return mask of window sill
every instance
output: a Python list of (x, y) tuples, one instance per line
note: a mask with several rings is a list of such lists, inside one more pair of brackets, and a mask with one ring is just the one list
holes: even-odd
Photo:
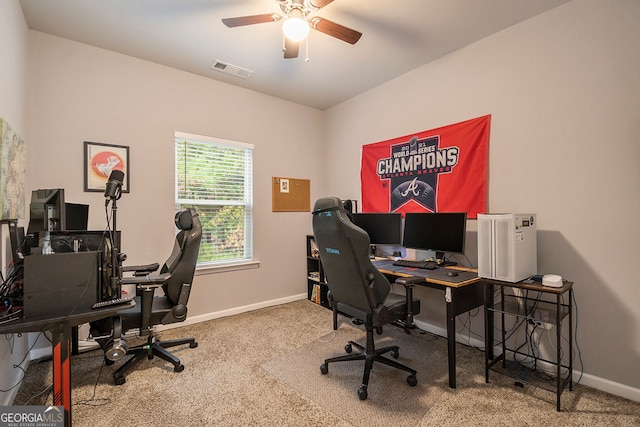
[(252, 260), (250, 261), (234, 262), (224, 263), (226, 264), (207, 265), (197, 266), (195, 274), (196, 276), (210, 274), (226, 272), (259, 268), (260, 266), (260, 260)]

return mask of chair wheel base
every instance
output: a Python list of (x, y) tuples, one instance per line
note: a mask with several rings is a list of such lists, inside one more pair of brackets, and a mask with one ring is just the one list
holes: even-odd
[(409, 375), (407, 378), (407, 382), (411, 387), (415, 387), (417, 384), (417, 379), (415, 375)]
[(366, 400), (368, 396), (367, 390), (366, 386), (361, 386), (357, 391), (358, 396), (360, 400)]
[(126, 381), (125, 377), (123, 376), (114, 374), (113, 377), (115, 385), (123, 385)]

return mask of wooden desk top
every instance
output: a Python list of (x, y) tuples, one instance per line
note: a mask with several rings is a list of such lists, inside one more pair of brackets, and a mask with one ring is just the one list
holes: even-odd
[[(481, 280), (477, 275), (477, 269), (456, 266), (444, 267), (437, 270), (431, 270), (393, 266), (393, 260), (376, 259), (373, 263), (378, 270), (384, 274), (401, 277), (417, 276), (425, 278), (425, 282), (429, 284), (436, 284), (445, 287), (450, 287), (457, 288), (462, 287), (479, 282)], [(460, 276), (454, 277), (449, 279), (445, 275), (448, 270), (454, 270), (460, 272)]]
[[(430, 284), (435, 284), (447, 287), (457, 288), (480, 282), (485, 282), (497, 285), (509, 286), (529, 290), (557, 294), (561, 294), (572, 288), (574, 282), (564, 281), (562, 287), (556, 288), (547, 286), (543, 286), (540, 282), (527, 283), (519, 282), (514, 283), (478, 277), (476, 268), (472, 268), (456, 266), (450, 266), (438, 269), (439, 273), (433, 274), (434, 270), (429, 270), (414, 268), (401, 267), (392, 265), (393, 261), (385, 259), (376, 259), (373, 263), (379, 271), (385, 274), (401, 277), (417, 276), (424, 277), (426, 282)], [(455, 281), (451, 281), (442, 273), (448, 269), (459, 271), (462, 275)]]
[(529, 283), (519, 282), (514, 283), (501, 281), (493, 279), (481, 279), (481, 280), (494, 285), (506, 286), (539, 292), (551, 293), (556, 294), (561, 294), (567, 291), (572, 288), (574, 282), (567, 281), (563, 281), (563, 287), (555, 287), (545, 286), (538, 282)]

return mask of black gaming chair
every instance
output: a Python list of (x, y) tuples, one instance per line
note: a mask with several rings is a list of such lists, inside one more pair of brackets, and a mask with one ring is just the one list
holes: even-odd
[[(154, 325), (163, 325), (185, 321), (187, 314), (187, 303), (196, 266), (202, 232), (201, 224), (193, 208), (176, 213), (175, 218), (176, 227), (181, 230), (176, 236), (174, 248), (169, 258), (157, 274), (153, 274), (159, 267), (158, 263), (141, 266), (123, 266), (122, 270), (132, 276), (122, 278), (122, 285), (136, 284), (135, 307), (121, 310), (111, 318), (91, 323), (91, 333), (104, 351), (107, 364), (112, 364), (128, 355), (132, 356), (112, 375), (117, 386), (125, 383), (125, 373), (144, 358), (152, 359), (156, 356), (173, 364), (175, 372), (181, 372), (184, 368), (179, 359), (165, 349), (188, 343), (191, 349), (197, 347), (197, 342), (192, 338), (165, 341), (155, 340)], [(138, 328), (140, 336), (148, 336), (147, 343), (133, 348), (129, 348), (123, 335), (126, 331)], [(164, 296), (153, 296), (157, 288), (162, 288)]]
[[(328, 374), (328, 363), (355, 360), (365, 360), (364, 374), (361, 387), (357, 390), (360, 400), (366, 400), (369, 377), (374, 361), (409, 372), (407, 381), (410, 386), (415, 386), (417, 382), (415, 370), (383, 356), (388, 351), (394, 359), (399, 356), (399, 347), (393, 346), (376, 349), (374, 342), (374, 329), (381, 333), (383, 325), (398, 321), (405, 321), (410, 313), (418, 314), (420, 310), (420, 301), (413, 298), (410, 291), (405, 295), (392, 293), (388, 280), (372, 264), (369, 257), (369, 235), (351, 222), (338, 197), (330, 197), (317, 200), (314, 206), (313, 217), (313, 233), (320, 252), (320, 258), (326, 275), (334, 316), (334, 329), (336, 322), (336, 313), (339, 312), (363, 321), (366, 331), (366, 347), (351, 341), (344, 348), (350, 354), (354, 346), (361, 351), (357, 353), (326, 359), (320, 368), (322, 374)], [(416, 283), (425, 279), (416, 277), (408, 277), (397, 281), (410, 289)]]

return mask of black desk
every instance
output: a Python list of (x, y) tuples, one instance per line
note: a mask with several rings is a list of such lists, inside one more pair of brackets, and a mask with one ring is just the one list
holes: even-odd
[(71, 426), (71, 380), (70, 361), (72, 334), (72, 328), (81, 324), (112, 316), (118, 311), (136, 305), (133, 301), (129, 303), (72, 314), (64, 316), (53, 317), (49, 316), (37, 316), (29, 318), (18, 319), (0, 326), (0, 334), (24, 333), (31, 332), (51, 331), (52, 335), (53, 365), (53, 405), (58, 406), (63, 406), (65, 414), (65, 426)]
[(483, 286), (475, 271), (463, 268), (448, 267), (459, 271), (459, 276), (452, 278), (447, 278), (445, 273), (448, 269), (428, 270), (393, 266), (393, 260), (376, 260), (372, 263), (384, 274), (391, 277), (406, 276), (416, 276), (425, 277), (425, 281), (416, 284), (444, 291), (444, 297), (446, 304), (446, 317), (448, 352), (449, 388), (456, 388), (456, 328), (455, 321), (457, 316), (473, 309), (484, 305), (484, 297)]

